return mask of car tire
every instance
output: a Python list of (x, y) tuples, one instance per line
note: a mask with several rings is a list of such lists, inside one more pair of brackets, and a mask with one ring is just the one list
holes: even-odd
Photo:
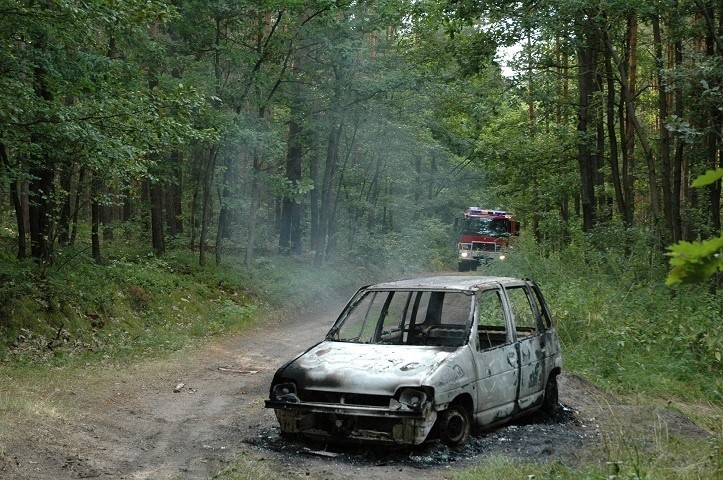
[(554, 417), (559, 411), (559, 398), (557, 376), (556, 374), (551, 374), (547, 381), (545, 388), (544, 397), (542, 405), (542, 410), (549, 415)]
[(471, 433), (471, 418), (469, 412), (461, 405), (450, 405), (448, 409), (440, 413), (437, 422), (438, 435), (441, 441), (448, 446), (452, 447), (456, 447), (466, 443)]
[(467, 262), (465, 261), (458, 263), (458, 268), (459, 272), (464, 272), (469, 271), (469, 266)]
[(280, 437), (285, 440), (290, 441), (297, 441), (302, 439), (302, 435), (298, 432), (294, 432), (280, 431)]

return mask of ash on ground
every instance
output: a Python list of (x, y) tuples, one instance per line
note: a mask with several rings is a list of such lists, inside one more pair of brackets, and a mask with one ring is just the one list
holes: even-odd
[(357, 466), (372, 465), (402, 465), (417, 468), (433, 467), (453, 463), (469, 463), (493, 456), (506, 456), (532, 462), (559, 461), (566, 463), (587, 446), (595, 442), (599, 435), (598, 426), (591, 423), (579, 420), (575, 411), (561, 404), (560, 412), (554, 417), (539, 412), (519, 419), (498, 428), (473, 434), (465, 445), (455, 448), (450, 448), (438, 441), (432, 441), (413, 447), (390, 447), (386, 445), (351, 444), (314, 442), (308, 439), (288, 439), (281, 436), (280, 430), (276, 427), (259, 432), (258, 437), (246, 441), (259, 448), (270, 450), (288, 457), (293, 455), (306, 456), (311, 455), (331, 458)]

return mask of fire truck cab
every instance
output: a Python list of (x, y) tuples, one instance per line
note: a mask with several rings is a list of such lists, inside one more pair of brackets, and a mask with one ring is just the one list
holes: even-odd
[(461, 223), (461, 230), (457, 246), (458, 254), (458, 266), (460, 272), (475, 270), (481, 264), (486, 264), (493, 260), (504, 260), (513, 242), (513, 238), (519, 235), (520, 224), (515, 219), (514, 214), (504, 211), (470, 207), (466, 211)]

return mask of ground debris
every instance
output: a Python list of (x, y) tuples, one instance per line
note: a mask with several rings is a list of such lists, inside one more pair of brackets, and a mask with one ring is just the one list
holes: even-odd
[(323, 450), (313, 450), (309, 448), (304, 448), (302, 452), (306, 453), (319, 456), (330, 457), (334, 458), (339, 456), (339, 454), (337, 453), (327, 451)]
[(259, 370), (243, 369), (236, 368), (228, 366), (219, 366), (218, 369), (219, 371), (229, 373), (236, 373), (244, 375), (250, 375), (255, 374), (259, 372)]
[(354, 443), (324, 442), (313, 442), (308, 439), (291, 439), (282, 437), (278, 427), (267, 430), (249, 442), (259, 447), (280, 453), (287, 457), (295, 455), (315, 455), (336, 458), (343, 463), (359, 466), (384, 465), (408, 466), (421, 469), (432, 468), (455, 463), (464, 464), (496, 455), (500, 455), (532, 461), (546, 461), (552, 458), (562, 459), (596, 441), (596, 436), (590, 434), (573, 409), (565, 405), (561, 405), (560, 413), (554, 417), (538, 412), (498, 428), (472, 435), (467, 444), (456, 448), (451, 448), (438, 441), (432, 441), (416, 446), (403, 446), (392, 448)]

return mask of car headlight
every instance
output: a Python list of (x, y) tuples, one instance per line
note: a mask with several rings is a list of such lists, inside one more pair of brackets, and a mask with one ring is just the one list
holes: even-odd
[(499, 260), (505, 260), (506, 256), (504, 255), (500, 255), (499, 258)]
[(418, 411), (423, 409), (428, 400), (427, 394), (421, 390), (413, 388), (405, 388), (400, 392), (398, 400), (392, 398), (390, 401), (390, 408), (397, 410), (413, 410)]
[(274, 386), (272, 390), (271, 399), (275, 401), (281, 401), (295, 403), (299, 403), (300, 400), (296, 392), (296, 386), (294, 383), (288, 382), (286, 383), (280, 383)]
[(464, 251), (462, 252), (461, 252), (460, 256), (465, 258), (469, 256), (469, 252), (465, 251)]

